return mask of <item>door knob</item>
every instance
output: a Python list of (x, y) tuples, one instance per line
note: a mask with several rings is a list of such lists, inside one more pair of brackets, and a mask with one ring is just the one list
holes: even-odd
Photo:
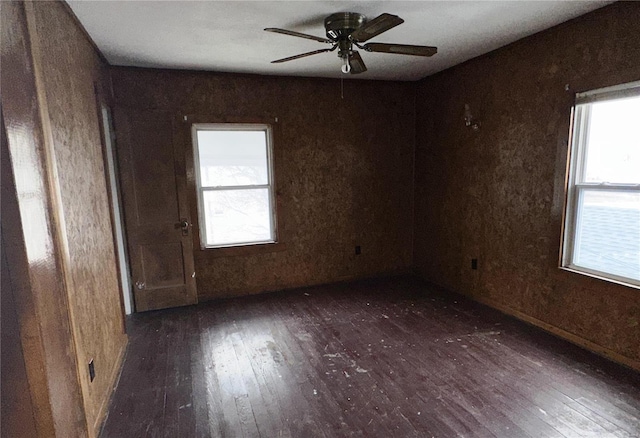
[(182, 235), (188, 235), (190, 225), (187, 219), (181, 219), (181, 221), (174, 224), (176, 229), (181, 229), (182, 233)]

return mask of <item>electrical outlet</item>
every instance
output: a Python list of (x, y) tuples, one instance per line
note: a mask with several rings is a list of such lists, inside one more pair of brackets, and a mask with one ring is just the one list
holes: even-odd
[(360, 255), (361, 253), (361, 247), (360, 245), (356, 245), (355, 248), (355, 255)]
[(92, 383), (95, 378), (95, 372), (94, 361), (95, 360), (91, 359), (88, 364), (88, 365), (90, 380)]
[(478, 268), (478, 259), (476, 258), (472, 258), (471, 261), (471, 269), (473, 270), (477, 270)]

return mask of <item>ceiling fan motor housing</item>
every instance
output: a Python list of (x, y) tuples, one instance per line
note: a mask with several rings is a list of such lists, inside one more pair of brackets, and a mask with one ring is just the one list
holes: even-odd
[(324, 23), (327, 37), (331, 40), (338, 42), (343, 40), (347, 41), (350, 34), (364, 25), (366, 21), (366, 17), (362, 14), (351, 12), (345, 12), (343, 13), (336, 13), (325, 18)]

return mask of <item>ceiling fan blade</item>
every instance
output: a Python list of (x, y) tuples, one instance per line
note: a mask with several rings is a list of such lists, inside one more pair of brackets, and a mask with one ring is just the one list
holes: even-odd
[(401, 24), (405, 21), (397, 16), (388, 13), (384, 13), (372, 20), (367, 22), (363, 26), (351, 33), (350, 37), (353, 41), (362, 42), (366, 41), (382, 33), (387, 31), (396, 26)]
[(292, 36), (308, 39), (314, 40), (319, 42), (328, 43), (332, 43), (332, 41), (326, 38), (320, 37), (315, 36), (298, 32), (283, 29), (275, 28), (266, 28), (263, 30), (267, 31)]
[(270, 63), (281, 63), (294, 60), (297, 59), (322, 53), (327, 52), (333, 51), (333, 48), (329, 49), (322, 49), (309, 52), (289, 57), (276, 60), (275, 60)]
[(406, 45), (400, 44), (378, 43), (369, 43), (364, 45), (365, 50), (372, 52), (390, 53), (397, 54), (420, 56), (432, 56), (437, 53), (437, 48), (429, 46)]
[(367, 68), (359, 53), (357, 51), (353, 51), (349, 56), (350, 74), (358, 74), (367, 71)]

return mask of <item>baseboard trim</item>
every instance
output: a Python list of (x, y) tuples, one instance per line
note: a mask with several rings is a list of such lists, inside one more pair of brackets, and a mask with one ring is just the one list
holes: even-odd
[(125, 334), (125, 340), (118, 354), (117, 360), (110, 377), (109, 393), (104, 397), (93, 425), (93, 437), (99, 437), (104, 422), (107, 416), (107, 411), (120, 378), (123, 367), (128, 344), (128, 338)]
[(461, 295), (467, 298), (492, 308), (542, 330), (555, 336), (563, 339), (604, 358), (631, 369), (640, 372), (640, 361), (630, 358), (610, 349), (543, 321), (496, 301), (483, 297), (474, 296), (451, 290), (445, 287), (432, 282), (425, 278), (420, 274), (416, 273), (419, 278), (426, 283), (444, 291), (456, 293)]
[(640, 372), (640, 361), (635, 360), (622, 355), (613, 350), (602, 346), (565, 330), (557, 327), (538, 319), (519, 311), (489, 299), (467, 296), (473, 300), (479, 302), (495, 309), (503, 313), (516, 318), (531, 325), (535, 326), (551, 334), (564, 339), (578, 346), (605, 358)]
[(371, 274), (367, 274), (340, 276), (330, 280), (307, 283), (268, 286), (264, 287), (244, 288), (222, 291), (218, 294), (214, 295), (202, 295), (198, 296), (198, 302), (202, 303), (222, 299), (233, 298), (269, 293), (285, 291), (310, 287), (344, 283), (348, 282), (364, 280), (374, 280), (380, 278), (385, 278), (399, 276), (414, 276), (413, 270), (406, 268)]

